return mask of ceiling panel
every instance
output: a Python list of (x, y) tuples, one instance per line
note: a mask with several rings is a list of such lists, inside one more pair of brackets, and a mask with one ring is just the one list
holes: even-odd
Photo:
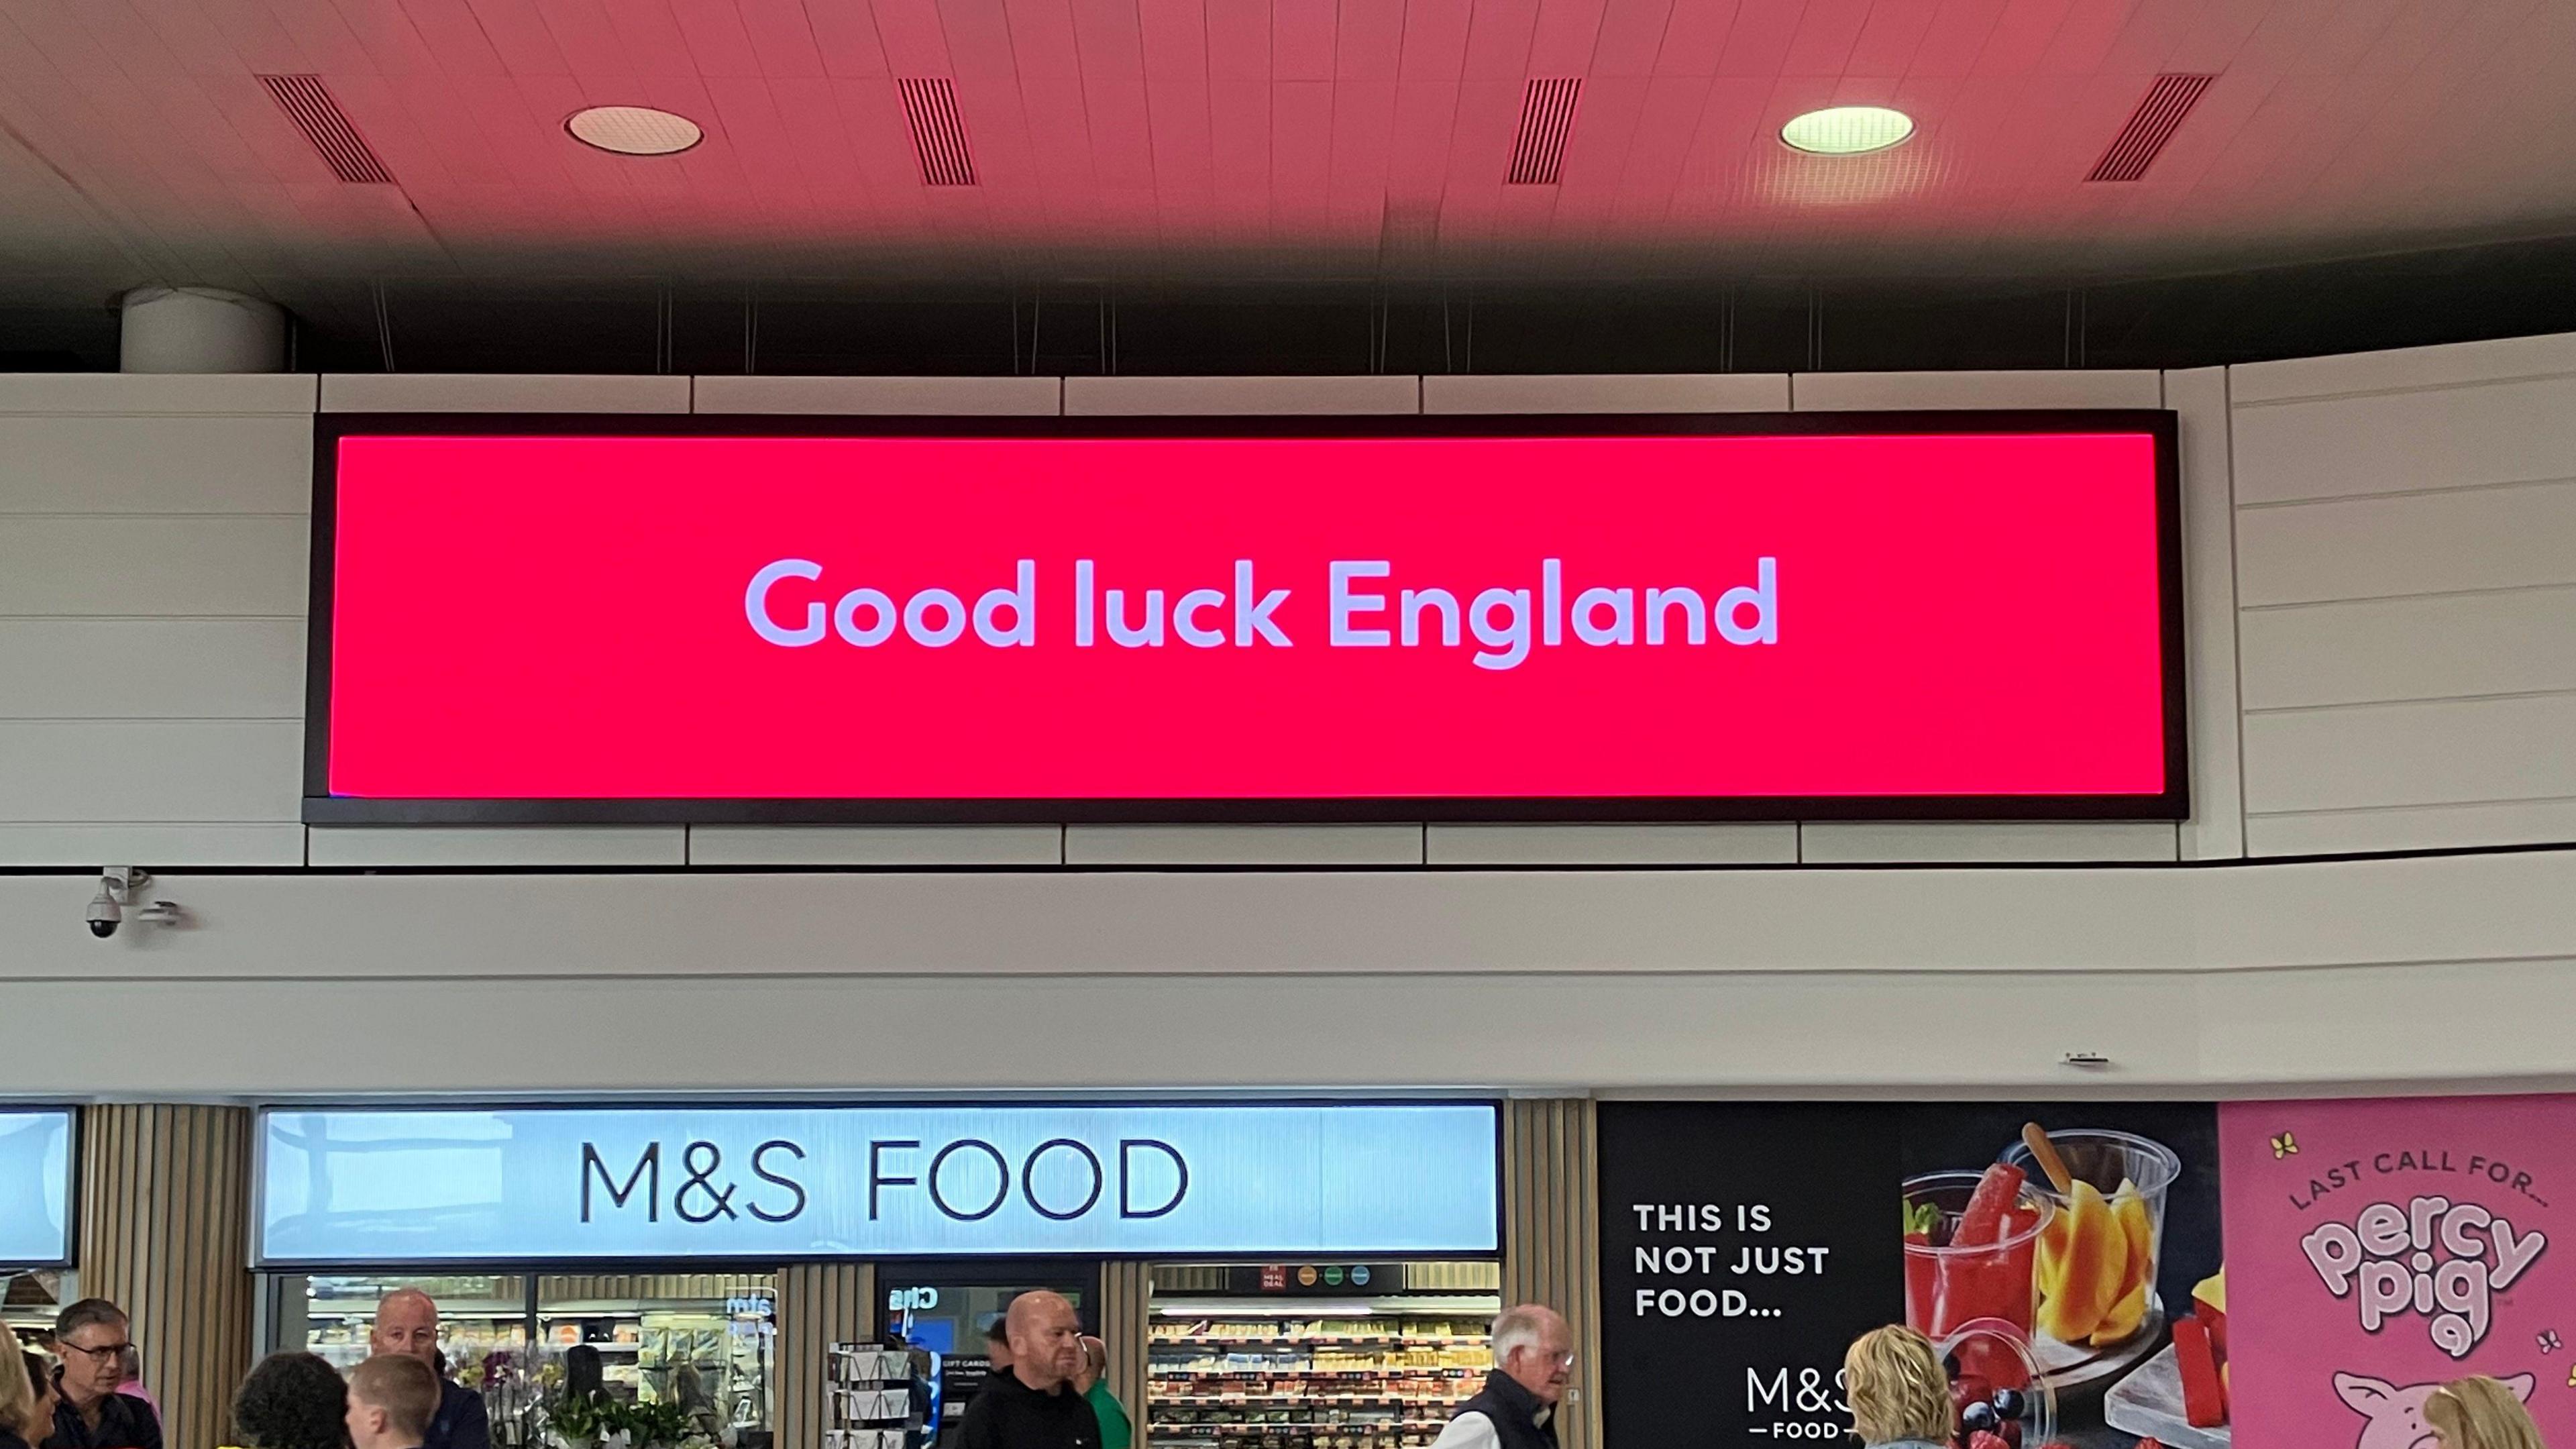
[[(1207, 278), (1832, 280), (1941, 274), (2087, 281), (2576, 232), (2576, 5), (2557, 0), (885, 0), (0, 0), (0, 303), (91, 302), (138, 283), (223, 283), (308, 296), (307, 284), (568, 273), (711, 284), (933, 275), (973, 282)], [(393, 187), (340, 186), (255, 77), (318, 73), (397, 178)], [(2160, 71), (2207, 70), (2219, 78), (2145, 178), (2119, 185), (2081, 179)], [(893, 77), (954, 79), (980, 183), (951, 194), (923, 187)], [(1830, 102), (1898, 105), (1919, 123), (1905, 147), (1869, 158), (1802, 157), (1775, 139), (1791, 114)], [(1586, 81), (1557, 186), (1503, 184), (1524, 83), (1561, 75)], [(675, 158), (620, 158), (586, 150), (562, 125), (582, 105), (654, 104), (696, 119), (706, 142)]]

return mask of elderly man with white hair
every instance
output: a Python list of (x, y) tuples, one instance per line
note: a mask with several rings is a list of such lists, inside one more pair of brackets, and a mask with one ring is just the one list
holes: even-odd
[(1435, 1441), (1432, 1449), (1558, 1449), (1554, 1416), (1567, 1385), (1575, 1357), (1572, 1332), (1564, 1317), (1543, 1305), (1525, 1304), (1508, 1308), (1492, 1325), (1491, 1347), (1495, 1363), (1480, 1393), (1463, 1403)]
[(370, 1334), (370, 1356), (398, 1355), (412, 1357), (429, 1367), (439, 1386), (440, 1398), (421, 1449), (492, 1449), (488, 1411), (480, 1393), (451, 1381), (439, 1373), (439, 1314), (433, 1298), (416, 1288), (403, 1287), (388, 1293), (380, 1300)]

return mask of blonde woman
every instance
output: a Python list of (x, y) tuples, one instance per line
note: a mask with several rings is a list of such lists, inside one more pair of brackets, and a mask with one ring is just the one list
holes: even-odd
[[(2543, 1442), (2521, 1396), (2514, 1388), (2489, 1376), (2473, 1376), (2451, 1382), (2433, 1392), (2425, 1402), (2424, 1419), (2434, 1430), (2442, 1449), (2544, 1449)], [(2527, 1376), (2516, 1376), (2526, 1394), (2532, 1381)]]
[(1843, 1393), (1854, 1417), (1854, 1432), (1868, 1449), (1944, 1449), (1952, 1440), (1956, 1420), (1948, 1380), (1933, 1344), (1923, 1334), (1902, 1326), (1889, 1326), (1867, 1333), (1853, 1343), (1845, 1356)]
[(55, 1432), (55, 1409), (58, 1402), (50, 1370), (43, 1360), (18, 1348), (12, 1336), (0, 1332), (0, 1449), (29, 1449), (48, 1440)]

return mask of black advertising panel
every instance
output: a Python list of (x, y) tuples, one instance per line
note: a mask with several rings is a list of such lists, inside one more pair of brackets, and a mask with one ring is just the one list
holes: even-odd
[(1606, 1103), (1599, 1108), (1602, 1336), (1601, 1390), (1610, 1449), (1834, 1437), (1849, 1426), (1833, 1382), (1844, 1348), (1859, 1328), (1893, 1320), (1903, 1309), (1901, 1253), (1888, 1186), (1900, 1173), (1897, 1114), (1883, 1106), (1838, 1104)]
[(1606, 1103), (1600, 1109), (1603, 1347), (1600, 1378), (1609, 1448), (1843, 1440), (1852, 1424), (1838, 1378), (1844, 1349), (1863, 1331), (1906, 1322), (1938, 1342), (1953, 1373), (1963, 1449), (2131, 1449), (2149, 1437), (2166, 1449), (2229, 1449), (2216, 1109), (2208, 1104), (1914, 1104)]

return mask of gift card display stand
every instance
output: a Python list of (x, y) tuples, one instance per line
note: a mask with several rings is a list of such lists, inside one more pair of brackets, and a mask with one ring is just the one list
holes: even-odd
[(926, 1437), (928, 1385), (917, 1370), (915, 1353), (868, 1343), (835, 1343), (830, 1348), (826, 1379), (831, 1427), (826, 1430), (823, 1449), (918, 1449)]

